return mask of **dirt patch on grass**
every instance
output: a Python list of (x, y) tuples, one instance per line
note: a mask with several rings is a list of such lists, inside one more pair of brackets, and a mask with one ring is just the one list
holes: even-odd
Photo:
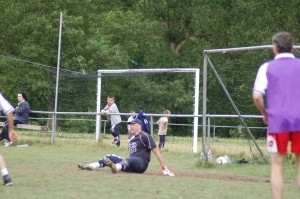
[[(210, 172), (199, 172), (195, 173), (189, 172), (177, 172), (179, 171), (175, 172), (176, 177), (180, 177), (197, 178), (213, 179), (217, 180), (232, 181), (252, 182), (266, 183), (270, 183), (270, 178), (268, 177), (250, 176), (246, 176), (231, 174), (226, 173)], [(295, 183), (295, 180), (285, 180), (284, 183), (288, 184)], [(150, 171), (146, 173), (149, 175), (158, 175), (157, 173)]]

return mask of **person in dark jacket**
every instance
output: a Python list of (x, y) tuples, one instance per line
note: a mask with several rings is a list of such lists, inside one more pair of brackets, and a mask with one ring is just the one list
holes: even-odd
[(144, 110), (141, 109), (138, 114), (137, 117), (140, 121), (141, 119), (142, 125), (141, 123), (142, 127), (142, 130), (147, 133), (149, 134), (149, 120), (147, 116), (145, 114)]
[[(15, 109), (14, 114), (14, 126), (16, 126), (18, 124), (25, 124), (29, 121), (28, 120), (30, 109), (29, 103), (27, 101), (27, 97), (25, 93), (23, 92), (19, 92), (17, 96), (18, 98), (18, 105)], [(3, 130), (0, 135), (0, 141), (4, 139), (5, 139), (4, 146), (5, 147), (7, 147), (14, 143), (10, 140), (8, 130), (8, 123), (6, 120), (5, 125), (5, 126)]]

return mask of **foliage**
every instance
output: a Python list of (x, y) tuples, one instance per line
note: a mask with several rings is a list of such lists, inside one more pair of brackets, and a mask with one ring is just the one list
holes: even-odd
[[(2, 23), (0, 30), (0, 77), (1, 85), (0, 89), (11, 102), (16, 103), (16, 93), (21, 89), (28, 94), (32, 110), (47, 110), (52, 111), (54, 108), (58, 41), (59, 13), (63, 12), (63, 30), (60, 68), (65, 71), (61, 73), (62, 82), (59, 92), (59, 101), (66, 104), (59, 104), (59, 111), (94, 111), (96, 71), (100, 69), (168, 68), (183, 67), (201, 67), (202, 51), (206, 49), (271, 44), (271, 35), (278, 31), (285, 30), (294, 34), (295, 38), (299, 38), (299, 1), (291, 0), (288, 4), (284, 1), (258, 0), (249, 1), (243, 0), (232, 1), (206, 0), (149, 0), (135, 1), (131, 0), (121, 1), (114, 0), (50, 1), (10, 1), (0, 0), (0, 19)], [(189, 76), (175, 76), (156, 75), (143, 78), (115, 78), (107, 77), (103, 86), (104, 97), (109, 93), (115, 95), (120, 109), (124, 112), (134, 109), (144, 108), (147, 112), (160, 113), (165, 108), (169, 109), (174, 113), (191, 113), (193, 82)], [(255, 74), (258, 66), (264, 61), (273, 58), (271, 51), (253, 54), (238, 54), (222, 55), (214, 57), (214, 64), (223, 66), (218, 71), (234, 100), (238, 104), (253, 104), (250, 94), (252, 84), (246, 83), (241, 83), (241, 79), (253, 80), (254, 75), (241, 75), (231, 71), (243, 71), (247, 74)], [(210, 113), (232, 113), (232, 108), (215, 78), (209, 74), (208, 89), (213, 90), (215, 95), (208, 97), (208, 109)], [(67, 71), (76, 71), (83, 82), (87, 79), (87, 83), (78, 83), (62, 79), (70, 75)], [(252, 114), (259, 114), (255, 106), (246, 106), (241, 108), (241, 113)], [(192, 122), (188, 119), (180, 120), (176, 118), (173, 122)], [(224, 125), (236, 125), (225, 120)], [(85, 100), (87, 104), (82, 103), (77, 97)], [(146, 91), (148, 92), (132, 92), (130, 91)], [(252, 125), (260, 125), (257, 121)]]

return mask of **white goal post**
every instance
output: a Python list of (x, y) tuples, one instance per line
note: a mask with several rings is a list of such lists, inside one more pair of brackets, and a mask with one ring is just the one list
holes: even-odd
[(152, 69), (125, 69), (103, 70), (98, 70), (97, 91), (97, 100), (96, 98), (97, 106), (96, 127), (96, 142), (100, 142), (101, 128), (101, 117), (100, 113), (101, 109), (101, 88), (102, 74), (130, 74), (132, 75), (140, 73), (150, 74), (153, 73), (195, 73), (194, 86), (194, 111), (193, 115), (196, 117), (194, 117), (193, 126), (193, 153), (197, 153), (198, 131), (198, 124), (199, 102), (199, 91), (200, 73), (200, 69), (198, 68), (156, 68)]

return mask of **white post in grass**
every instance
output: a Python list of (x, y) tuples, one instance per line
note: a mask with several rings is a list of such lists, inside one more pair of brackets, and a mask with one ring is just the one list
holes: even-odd
[(195, 114), (193, 125), (194, 125), (193, 129), (194, 127), (193, 147), (193, 153), (197, 153), (198, 135), (198, 122), (199, 104), (199, 93), (200, 71), (199, 69), (195, 69), (195, 85), (194, 96), (194, 116)]
[(97, 112), (96, 119), (96, 142), (98, 143), (100, 140), (101, 124), (101, 117), (100, 113), (101, 109), (101, 73), (98, 73), (97, 90), (97, 94), (96, 103), (97, 107), (96, 108)]
[(63, 21), (63, 14), (61, 11), (60, 15), (59, 32), (58, 48), (57, 63), (56, 83), (55, 96), (55, 103), (54, 112), (52, 118), (52, 124), (51, 139), (51, 143), (54, 143), (55, 139), (56, 129), (56, 124), (58, 100), (58, 95), (59, 77), (60, 66), (61, 46), (62, 29)]

